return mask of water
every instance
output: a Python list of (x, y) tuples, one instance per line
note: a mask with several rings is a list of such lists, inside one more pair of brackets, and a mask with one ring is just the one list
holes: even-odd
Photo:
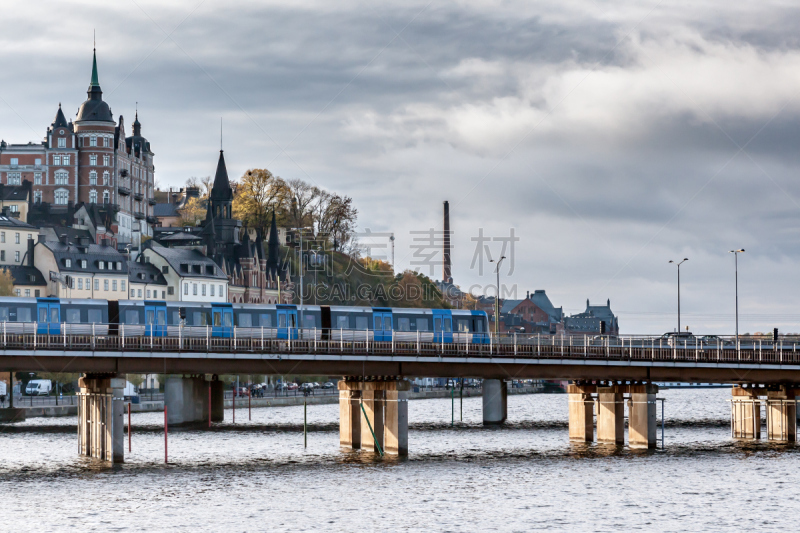
[(169, 465), (164, 465), (162, 413), (133, 414), (133, 452), (126, 455), (126, 464), (113, 467), (77, 456), (76, 418), (36, 419), (0, 430), (0, 531), (120, 530), (147, 531), (387, 530), (436, 531), (619, 530), (670, 531), (792, 528), (800, 514), (800, 457), (794, 445), (734, 442), (730, 439), (728, 389), (665, 390), (667, 422), (665, 450), (637, 451), (603, 445), (577, 445), (568, 443), (566, 395), (509, 396), (509, 425), (489, 430), (481, 426), (481, 398), (464, 399), (464, 423), (460, 423), (456, 400), (456, 428), (450, 428), (450, 399), (410, 401), (409, 458), (401, 459), (341, 451), (338, 444), (338, 405), (309, 406), (308, 449), (303, 449), (302, 407), (253, 409), (253, 422), (247, 422), (247, 410), (237, 410), (237, 426), (227, 423), (210, 430), (170, 429)]

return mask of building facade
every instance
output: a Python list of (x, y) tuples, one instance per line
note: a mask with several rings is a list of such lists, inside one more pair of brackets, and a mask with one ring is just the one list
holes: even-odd
[(23, 264), (25, 260), (25, 256), (28, 250), (28, 241), (35, 241), (38, 237), (38, 229), (10, 215), (7, 207), (0, 215), (0, 265), (8, 265), (19, 266)]
[(214, 261), (207, 257), (197, 250), (191, 249), (168, 248), (152, 242), (143, 252), (145, 262), (155, 267), (162, 275), (166, 282), (166, 300), (177, 301), (204, 302), (228, 302), (228, 278)]
[(12, 144), (0, 140), (0, 182), (6, 185), (21, 185), (26, 179), (32, 183), (32, 210), (40, 210), (45, 205), (59, 207), (73, 206), (80, 203), (102, 205), (112, 214), (112, 222), (103, 238), (110, 238), (113, 246), (118, 243), (139, 243), (142, 235), (152, 236), (152, 224), (156, 222), (152, 210), (155, 200), (153, 195), (154, 173), (153, 154), (148, 140), (143, 137), (137, 111), (131, 136), (126, 136), (123, 116), (115, 121), (110, 107), (102, 98), (95, 53), (93, 59), (92, 74), (86, 100), (80, 105), (74, 121), (67, 121), (60, 104), (54, 120), (47, 130), (44, 140), (40, 143)]

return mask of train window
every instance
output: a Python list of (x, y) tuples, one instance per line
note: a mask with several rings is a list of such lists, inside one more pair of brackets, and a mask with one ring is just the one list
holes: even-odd
[(139, 324), (139, 314), (138, 310), (127, 310), (125, 313), (125, 324), (134, 325)]
[(474, 320), (474, 331), (477, 332), (483, 332), (483, 321), (479, 319), (475, 319), (477, 320)]
[(7, 322), (9, 318), (8, 308), (6, 307), (0, 307), (0, 321), (5, 322)]
[(145, 324), (154, 324), (155, 322), (155, 315), (154, 310), (150, 309), (145, 311)]
[(282, 313), (281, 312), (278, 316), (278, 327), (283, 328), (287, 327), (286, 314)]
[(38, 322), (44, 323), (48, 323), (47, 316), (47, 310), (44, 306), (39, 308), (38, 318)]
[(17, 308), (17, 320), (20, 322), (31, 322), (32, 312), (30, 308)]
[(248, 313), (238, 313), (238, 327), (252, 327), (252, 315)]
[(193, 325), (198, 326), (204, 326), (208, 325), (207, 317), (205, 313), (201, 312), (192, 312), (193, 320)]
[(79, 309), (66, 309), (66, 319), (65, 321), (72, 324), (81, 322), (80, 311)]
[(438, 317), (434, 318), (434, 331), (438, 331), (437, 332), (442, 330), (442, 319)]
[(216, 312), (218, 313), (213, 313), (213, 326), (221, 326), (222, 324), (222, 313)]
[(226, 327), (232, 327), (232, 313), (228, 312), (229, 313), (223, 313), (223, 325)]
[(88, 312), (88, 322), (94, 324), (102, 324), (102, 314), (100, 310), (96, 309), (89, 309)]
[(429, 322), (427, 318), (417, 318), (416, 321), (416, 329), (419, 331), (428, 331), (429, 329)]
[(303, 319), (304, 323), (303, 327), (307, 329), (311, 329), (316, 328), (316, 323), (315, 316), (307, 314), (305, 314)]
[(444, 332), (452, 332), (452, 322), (450, 318), (445, 318), (444, 321)]
[(260, 317), (260, 325), (263, 327), (270, 327), (272, 326), (271, 321), (271, 315), (267, 314), (261, 314)]
[(60, 321), (59, 318), (59, 308), (57, 307), (50, 307), (50, 322), (53, 323), (57, 323)]
[(398, 318), (398, 331), (410, 331), (410, 319), (408, 318)]
[(465, 319), (463, 320), (458, 320), (457, 322), (458, 332), (469, 332), (469, 321)]
[(367, 317), (363, 316), (356, 316), (356, 330), (367, 330), (368, 328), (368, 321)]
[(382, 318), (379, 316), (375, 316), (374, 319), (374, 329), (377, 331), (383, 330), (382, 322)]
[(349, 329), (350, 325), (349, 324), (349, 317), (347, 316), (338, 316), (337, 319), (337, 329)]

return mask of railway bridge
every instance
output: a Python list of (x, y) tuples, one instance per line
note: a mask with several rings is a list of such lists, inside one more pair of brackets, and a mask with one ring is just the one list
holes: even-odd
[(3, 323), (0, 371), (80, 372), (79, 434), (81, 454), (116, 462), (124, 461), (123, 390), (127, 373), (162, 373), (168, 375), (165, 392), (169, 424), (223, 419), (223, 387), (218, 375), (239, 373), (283, 375), (338, 375), (340, 398), (340, 441), (342, 446), (407, 455), (409, 377), (482, 377), (484, 424), (502, 424), (506, 418), (507, 389), (504, 381), (523, 379), (569, 380), (569, 439), (590, 442), (596, 440), (624, 445), (624, 412), (628, 410), (628, 446), (653, 448), (656, 443), (656, 402), (657, 382), (732, 383), (731, 430), (734, 438), (760, 438), (762, 405), (766, 410), (767, 436), (773, 440), (794, 442), (796, 431), (796, 398), (800, 393), (800, 339), (781, 337), (774, 339), (737, 341), (731, 338), (675, 339), (641, 336), (612, 337), (517, 335), (466, 336), (432, 340), (401, 332), (378, 339), (369, 331), (301, 329), (282, 336), (267, 328), (231, 328), (229, 335), (215, 336), (212, 327), (181, 327), (162, 332), (89, 327), (64, 327), (44, 333), (38, 327), (9, 331)]

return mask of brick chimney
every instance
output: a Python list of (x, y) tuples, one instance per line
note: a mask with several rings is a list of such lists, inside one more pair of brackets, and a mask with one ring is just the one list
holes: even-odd
[(450, 230), (449, 202), (444, 200), (443, 207), (443, 219), (444, 227), (443, 250), (443, 282), (448, 283), (452, 283), (451, 262)]

